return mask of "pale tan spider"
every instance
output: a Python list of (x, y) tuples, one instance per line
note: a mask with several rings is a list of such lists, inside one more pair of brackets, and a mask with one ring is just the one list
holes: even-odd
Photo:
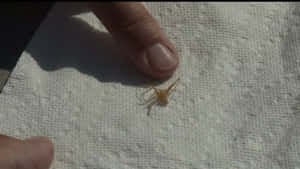
[[(166, 106), (169, 102), (169, 100), (168, 99), (172, 91), (175, 90), (175, 85), (180, 79), (181, 78), (177, 78), (173, 83), (168, 86), (168, 88), (164, 89), (159, 89), (155, 87), (152, 86), (149, 90), (146, 90), (143, 94), (142, 92), (142, 96), (144, 103), (141, 104), (143, 105), (148, 104), (147, 109), (148, 107), (148, 114), (147, 112), (148, 116), (153, 105), (158, 103), (158, 104), (162, 106)], [(147, 99), (144, 98), (145, 94), (152, 90), (153, 88), (154, 93)]]

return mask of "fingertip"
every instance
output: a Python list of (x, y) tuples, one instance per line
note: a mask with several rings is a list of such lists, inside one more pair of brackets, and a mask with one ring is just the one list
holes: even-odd
[(160, 43), (155, 43), (157, 44), (152, 45), (136, 56), (132, 58), (132, 60), (140, 70), (141, 71), (149, 76), (150, 76), (155, 79), (162, 80), (164, 80), (172, 76), (173, 74), (176, 70), (179, 64), (179, 58), (175, 50), (173, 50), (165, 45), (164, 45)]
[(16, 169), (14, 168), (23, 169), (31, 168), (40, 169), (49, 169), (53, 160), (54, 156), (54, 146), (52, 142), (48, 138), (44, 137), (34, 137), (29, 139), (23, 140), (8, 136), (0, 134), (0, 168), (11, 169)]
[(33, 162), (38, 169), (46, 169), (50, 168), (52, 162), (54, 158), (54, 145), (51, 140), (46, 137), (35, 137), (31, 138), (24, 141), (30, 146), (27, 147), (31, 150), (28, 151), (31, 159), (33, 160)]

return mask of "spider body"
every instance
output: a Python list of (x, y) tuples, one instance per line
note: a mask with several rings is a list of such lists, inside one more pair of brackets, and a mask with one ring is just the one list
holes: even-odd
[(168, 99), (169, 91), (166, 89), (158, 89), (154, 87), (151, 88), (154, 90), (154, 91), (158, 101), (163, 105), (165, 106), (166, 105), (169, 103)]
[[(181, 79), (179, 78), (177, 79), (165, 89), (159, 89), (155, 87), (151, 87), (150, 90), (152, 89), (155, 92), (147, 99), (143, 98), (144, 102), (144, 104), (150, 103), (147, 107), (149, 108), (149, 112), (151, 108), (155, 103), (159, 103), (159, 105), (166, 106), (169, 102), (168, 98), (171, 93), (172, 90), (175, 90), (175, 84)], [(148, 92), (144, 93), (145, 94)]]

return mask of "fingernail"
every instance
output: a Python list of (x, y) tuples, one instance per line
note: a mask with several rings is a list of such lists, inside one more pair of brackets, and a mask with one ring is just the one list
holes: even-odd
[(151, 67), (155, 70), (161, 71), (164, 70), (168, 70), (172, 69), (177, 65), (178, 61), (178, 60), (175, 55), (171, 53), (169, 49), (168, 49), (164, 46), (158, 43), (150, 47), (146, 50), (146, 57)]

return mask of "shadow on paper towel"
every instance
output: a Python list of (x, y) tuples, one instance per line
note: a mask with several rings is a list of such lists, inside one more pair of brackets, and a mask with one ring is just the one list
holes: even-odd
[(37, 32), (27, 48), (27, 50), (40, 66), (43, 69), (47, 71), (54, 71), (63, 68), (69, 67), (77, 69), (80, 72), (94, 77), (102, 82), (119, 82), (126, 85), (139, 85), (147, 83), (147, 80), (142, 76), (125, 60), (125, 56), (119, 51), (117, 46), (110, 35), (110, 34), (95, 29), (79, 18), (75, 18), (68, 15), (74, 15), (74, 12), (68, 12), (62, 13), (68, 9), (62, 10), (63, 6), (59, 6), (62, 8), (58, 8), (51, 13)]

